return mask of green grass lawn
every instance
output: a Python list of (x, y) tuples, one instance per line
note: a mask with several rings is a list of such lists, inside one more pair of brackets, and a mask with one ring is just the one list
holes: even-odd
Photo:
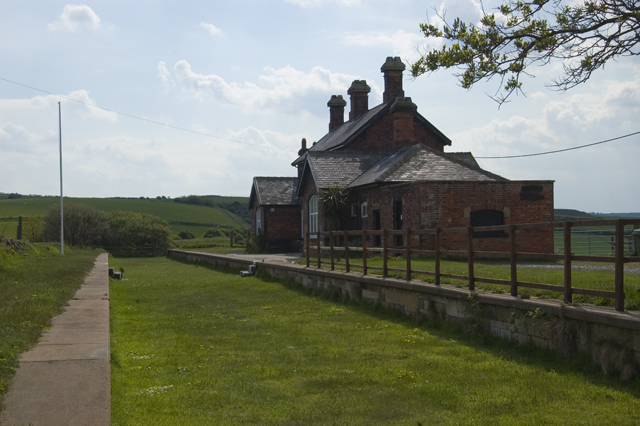
[(96, 250), (65, 247), (65, 256), (60, 256), (57, 246), (46, 244), (35, 244), (33, 248), (21, 256), (0, 248), (0, 407), (2, 398), (7, 390), (10, 379), (18, 367), (18, 361), (21, 353), (27, 350), (36, 343), (43, 329), (49, 325), (52, 317), (62, 312), (66, 303), (83, 283), (86, 275), (93, 267), (95, 259), (100, 252)]
[[(152, 214), (168, 221), (173, 233), (177, 235), (182, 230), (188, 231), (199, 237), (210, 227), (235, 227), (240, 226), (230, 213), (225, 210), (218, 208), (177, 203), (170, 200), (110, 198), (64, 198), (64, 205), (86, 204), (103, 211), (124, 210)], [(44, 216), (51, 206), (59, 206), (59, 198), (51, 197), (25, 197), (18, 199), (0, 199), (0, 235), (15, 238), (19, 216)]]
[(520, 346), (488, 337), (468, 336), (439, 323), (413, 324), (406, 318), (368, 305), (335, 303), (278, 281), (238, 277), (238, 271), (228, 272), (161, 258), (111, 259), (111, 266), (124, 269), (126, 281), (111, 281), (112, 425), (239, 425), (535, 425), (637, 425), (640, 411), (640, 380), (626, 385), (599, 373), (583, 357), (570, 362), (537, 348)]

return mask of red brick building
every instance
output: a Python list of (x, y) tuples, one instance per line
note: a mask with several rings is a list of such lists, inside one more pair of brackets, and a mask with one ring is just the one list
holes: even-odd
[[(368, 108), (369, 87), (364, 80), (355, 80), (347, 92), (350, 97), (349, 121), (344, 121), (345, 100), (339, 95), (333, 95), (327, 104), (330, 110), (329, 132), (308, 149), (304, 139), (297, 159), (291, 164), (298, 169), (298, 178), (255, 178), (251, 194), (252, 224), (254, 232), (263, 232), (268, 239), (289, 238), (293, 241), (301, 241), (306, 230), (313, 232), (327, 230), (319, 197), (321, 191), (336, 185), (346, 189), (349, 204), (345, 229), (423, 229), (441, 227), (483, 226), (519, 223), (553, 222), (553, 181), (512, 181), (481, 169), (470, 153), (446, 153), (443, 148), (452, 142), (416, 110), (417, 106), (403, 93), (402, 74), (406, 66), (398, 58), (389, 57), (381, 68), (385, 83), (383, 103), (373, 108)], [(526, 233), (518, 236), (519, 249), (529, 252), (553, 252), (553, 236), (551, 230)], [(477, 250), (508, 250), (508, 240), (506, 232), (476, 232), (474, 244)], [(265, 209), (272, 214), (270, 201), (256, 195), (266, 191), (272, 193), (284, 190), (281, 200), (290, 200), (286, 216), (283, 212), (277, 221), (265, 222)], [(462, 249), (467, 246), (463, 235), (447, 234), (441, 242), (444, 249)], [(434, 241), (420, 241), (422, 246), (432, 246)], [(279, 179), (289, 179), (286, 189)], [(380, 244), (373, 240), (369, 244)]]

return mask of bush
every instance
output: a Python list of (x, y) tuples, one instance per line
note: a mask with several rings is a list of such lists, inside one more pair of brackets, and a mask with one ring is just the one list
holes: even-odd
[(23, 238), (33, 242), (41, 240), (42, 236), (42, 232), (44, 224), (43, 218), (38, 216), (29, 216), (23, 219)]
[(255, 254), (260, 253), (267, 253), (267, 240), (265, 235), (260, 232), (256, 235), (252, 233), (249, 228), (246, 232), (246, 239), (245, 253)]
[[(98, 210), (93, 207), (85, 205), (73, 205), (64, 207), (63, 217), (64, 239), (64, 243), (74, 246), (88, 246), (97, 247), (103, 244), (107, 229), (107, 217), (105, 213)], [(45, 241), (60, 241), (60, 210), (59, 206), (52, 206), (44, 217), (44, 223), (42, 229), (42, 239)]]
[(203, 238), (204, 238), (227, 237), (228, 235), (225, 231), (217, 228), (210, 228), (203, 234)]
[(195, 239), (195, 235), (192, 233), (188, 231), (180, 231), (178, 235), (180, 238), (184, 240), (189, 239)]
[(169, 246), (171, 232), (168, 224), (165, 220), (149, 214), (143, 213), (124, 211), (114, 211), (108, 214), (108, 227), (106, 247), (113, 255), (151, 255), (164, 254)]

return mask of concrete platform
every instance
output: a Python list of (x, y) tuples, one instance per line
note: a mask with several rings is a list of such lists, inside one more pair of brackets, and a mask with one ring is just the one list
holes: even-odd
[(102, 254), (97, 257), (94, 268), (69, 304), (64, 313), (53, 319), (51, 329), (43, 334), (38, 344), (31, 350), (23, 354), (20, 360), (20, 366), (13, 379), (0, 416), (0, 426), (41, 426), (74, 426), (79, 425), (110, 426), (110, 366), (108, 278), (108, 254)]

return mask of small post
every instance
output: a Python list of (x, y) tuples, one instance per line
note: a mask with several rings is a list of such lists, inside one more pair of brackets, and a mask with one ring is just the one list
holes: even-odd
[(348, 231), (345, 230), (344, 233), (344, 242), (345, 256), (346, 272), (350, 272), (349, 258), (348, 241)]
[(308, 268), (310, 265), (310, 245), (309, 232), (307, 231), (305, 232), (306, 252), (306, 267)]
[(388, 239), (387, 230), (386, 227), (383, 231), (383, 278), (386, 278), (388, 273)]
[(329, 231), (329, 235), (330, 253), (330, 261), (331, 267), (329, 268), (333, 271), (335, 269), (334, 252), (334, 238), (333, 231)]
[(436, 226), (435, 231), (435, 285), (440, 287), (440, 260), (441, 254), (440, 250), (441, 238), (441, 228)]
[(473, 229), (470, 225), (467, 232), (468, 248), (468, 287), (471, 292), (475, 291), (474, 266), (473, 241)]
[(571, 222), (569, 221), (564, 223), (564, 303), (572, 303), (571, 274), (571, 259), (572, 255), (571, 250)]
[(367, 260), (366, 239), (366, 230), (362, 229), (362, 243), (363, 263), (363, 275), (367, 275)]
[(516, 227), (513, 223), (509, 228), (510, 255), (511, 271), (511, 296), (515, 297), (518, 295), (517, 280), (517, 262), (516, 239)]
[(410, 281), (412, 279), (411, 268), (411, 228), (407, 228), (406, 233), (406, 242), (405, 240), (406, 248), (406, 269), (407, 281)]
[(321, 267), (321, 237), (320, 232), (317, 232), (317, 248), (318, 252), (317, 257), (317, 268), (320, 269)]
[(22, 216), (19, 216), (19, 223), (17, 229), (17, 240), (22, 240), (23, 238), (22, 233), (23, 235), (23, 227)]
[(615, 306), (615, 311), (624, 311), (624, 300), (625, 296), (624, 291), (624, 226), (621, 220), (618, 220), (616, 224), (615, 245)]

